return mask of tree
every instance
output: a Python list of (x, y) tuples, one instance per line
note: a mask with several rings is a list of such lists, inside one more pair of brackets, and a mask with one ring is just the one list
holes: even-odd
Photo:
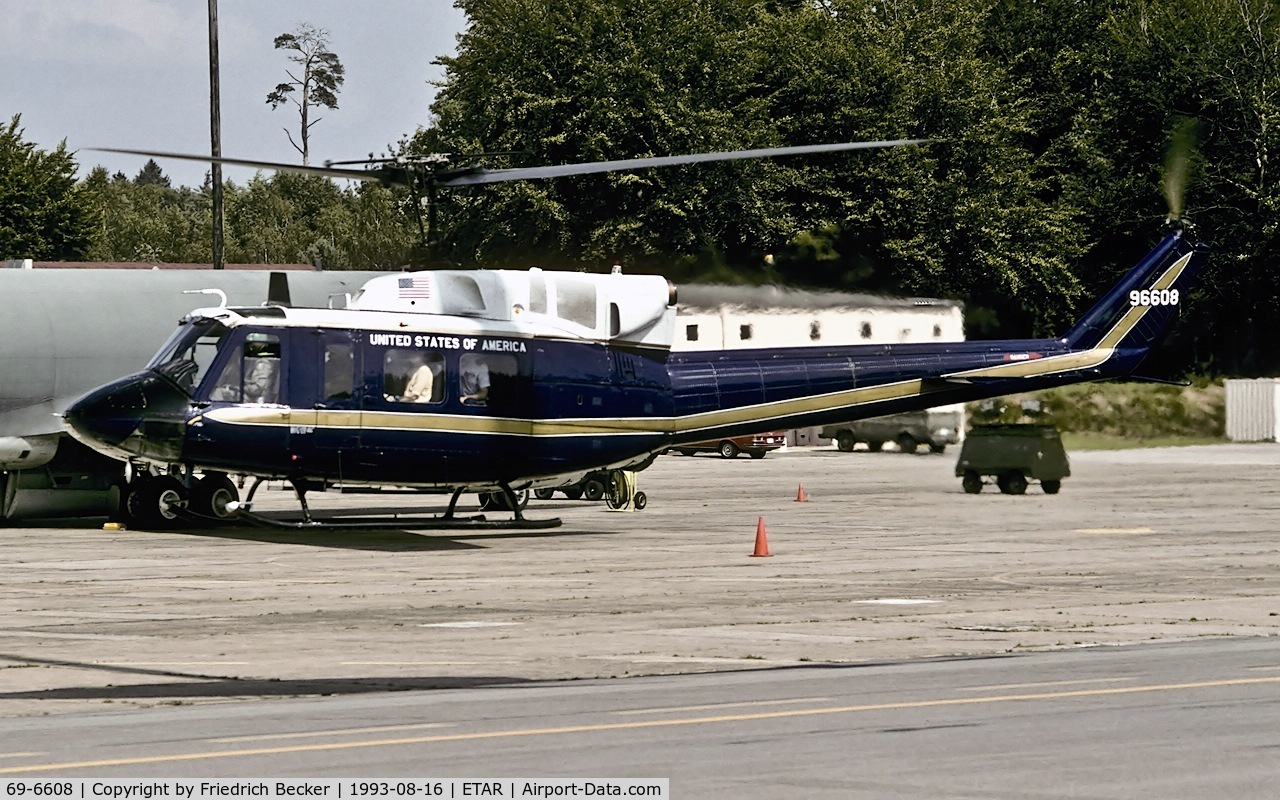
[(822, 3), (757, 0), (459, 0), (472, 22), (459, 40), (457, 56), (441, 59), (447, 77), (433, 105), (436, 126), (415, 139), (414, 147), (459, 152), (494, 150), (528, 153), (526, 164), (554, 164), (690, 152), (873, 139), (933, 138), (929, 147), (770, 161), (726, 163), (511, 184), (451, 195), (443, 225), (455, 259), (464, 263), (610, 263), (620, 257), (630, 268), (657, 269), (676, 279), (734, 276), (849, 289), (888, 289), (971, 298), (998, 306), (1016, 333), (1056, 327), (1081, 289), (1071, 272), (1081, 233), (1075, 211), (1059, 202), (1029, 140), (1032, 114), (1006, 68), (983, 50), (983, 28), (994, 0), (828, 0)]
[(76, 163), (63, 142), (51, 153), (37, 149), (33, 143), (24, 141), (19, 115), (14, 115), (7, 126), (0, 126), (0, 257), (51, 260), (74, 259), (80, 257), (88, 246), (91, 230), (91, 211), (81, 194), (75, 181)]
[(153, 159), (148, 159), (135, 178), (133, 182), (138, 185), (153, 185), (162, 186), (167, 188), (171, 187), (171, 182), (169, 177), (165, 175), (157, 162)]
[(192, 263), (207, 262), (209, 258), (208, 244), (212, 222), (209, 197), (189, 188), (173, 189), (164, 182), (145, 182), (111, 179), (104, 167), (93, 168), (81, 185), (81, 192), (95, 209), (95, 224), (91, 243), (85, 255), (89, 260)]
[(303, 165), (309, 164), (309, 131), (320, 119), (310, 119), (312, 105), (318, 105), (334, 110), (338, 109), (337, 94), (345, 79), (345, 69), (336, 55), (328, 49), (328, 31), (303, 23), (294, 32), (278, 35), (274, 41), (274, 48), (293, 51), (287, 58), (298, 66), (297, 71), (285, 69), (290, 80), (279, 84), (267, 95), (266, 102), (272, 106), (273, 110), (286, 103), (293, 103), (299, 111), (301, 144), (295, 141), (289, 128), (284, 129), (290, 142), (301, 155)]

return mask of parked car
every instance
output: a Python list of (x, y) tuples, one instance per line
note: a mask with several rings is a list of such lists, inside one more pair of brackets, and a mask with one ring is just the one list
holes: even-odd
[(722, 458), (734, 458), (740, 453), (746, 453), (752, 458), (757, 459), (762, 458), (769, 452), (783, 447), (786, 443), (786, 431), (772, 431), (751, 435), (715, 439), (679, 445), (667, 451), (689, 456), (702, 452), (718, 453)]
[(959, 431), (962, 423), (960, 410), (929, 410), (884, 416), (833, 425), (824, 426), (820, 435), (835, 440), (840, 451), (851, 452), (857, 443), (864, 442), (870, 451), (878, 453), (886, 442), (894, 442), (901, 452), (915, 453), (919, 445), (927, 445), (932, 453), (942, 453), (948, 444), (959, 442)]

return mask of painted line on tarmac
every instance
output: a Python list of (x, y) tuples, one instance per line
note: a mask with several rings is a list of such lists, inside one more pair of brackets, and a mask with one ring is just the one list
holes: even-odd
[(1126, 535), (1149, 534), (1155, 533), (1154, 529), (1147, 527), (1138, 527), (1136, 528), (1099, 528), (1077, 529), (1074, 532), (1084, 534), (1111, 535)]
[(1067, 680), (995, 685), (983, 685), (967, 687), (960, 687), (958, 691), (981, 691), (1004, 690), (1063, 685), (1079, 685), (1101, 683), (1106, 683), (1110, 684), (1128, 682), (1134, 678), (1098, 678), (1093, 679)]
[(328, 743), (207, 752), (195, 752), (88, 761), (36, 764), (0, 768), (0, 775), (59, 770), (73, 770), (203, 760), (416, 745), (452, 742), (491, 740), (531, 736), (558, 735), (752, 721), (758, 721), (851, 713), (965, 706), (1009, 702), (1042, 701), (1247, 686), (1273, 685), (1280, 683), (1280, 675), (1271, 677), (1228, 679), (1172, 684), (1163, 684), (982, 697), (951, 698), (712, 716), (539, 728), (515, 729), (335, 743)]
[(420, 723), (418, 724), (408, 724), (302, 732), (251, 735), (215, 738), (207, 740), (216, 743), (231, 743), (247, 741), (261, 741), (345, 735), (440, 728), (445, 727), (455, 727), (450, 723)]
[(694, 711), (730, 708), (771, 706), (778, 705), (808, 703), (829, 702), (831, 697), (814, 697), (808, 698), (750, 701), (714, 704), (693, 705), (677, 707), (664, 707), (637, 709), (611, 712), (615, 715), (620, 716)]

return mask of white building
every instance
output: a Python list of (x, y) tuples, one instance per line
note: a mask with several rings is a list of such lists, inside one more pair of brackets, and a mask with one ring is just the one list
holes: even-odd
[[(940, 342), (964, 341), (963, 303), (951, 300), (796, 290), (776, 287), (752, 287), (688, 284), (680, 286), (673, 351), (731, 350), (805, 346)], [(819, 438), (817, 427), (789, 431), (787, 443), (799, 445), (828, 444), (828, 440)]]

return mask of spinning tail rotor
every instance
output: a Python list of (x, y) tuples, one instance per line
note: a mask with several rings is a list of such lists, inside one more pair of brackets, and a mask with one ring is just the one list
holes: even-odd
[(1166, 153), (1162, 182), (1162, 189), (1165, 197), (1168, 213), (1167, 219), (1170, 225), (1181, 227), (1187, 225), (1182, 218), (1191, 158), (1195, 145), (1198, 120), (1188, 117), (1180, 120), (1173, 131)]

